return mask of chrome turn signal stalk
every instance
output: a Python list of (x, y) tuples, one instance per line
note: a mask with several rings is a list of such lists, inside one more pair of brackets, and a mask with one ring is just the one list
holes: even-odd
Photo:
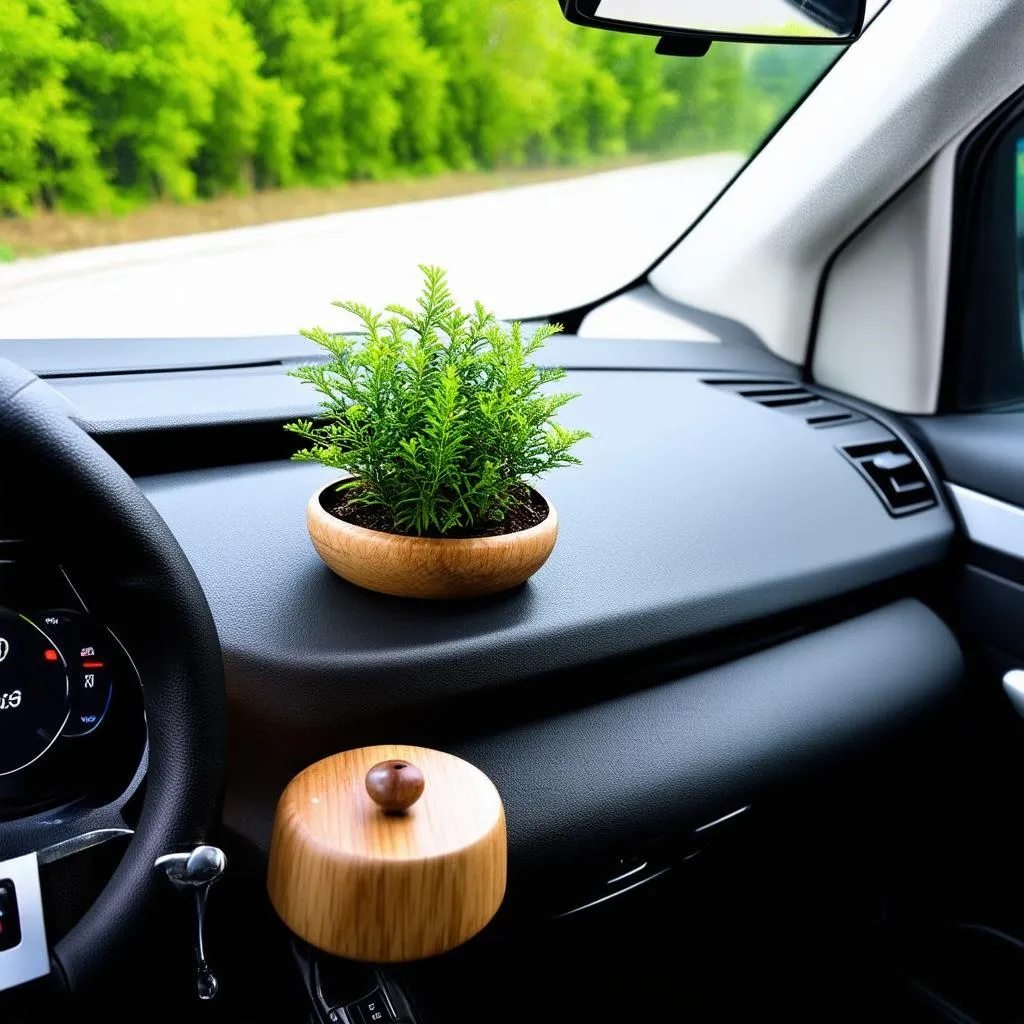
[(161, 856), (155, 861), (154, 868), (164, 873), (174, 888), (180, 891), (193, 893), (195, 898), (196, 924), (195, 952), (197, 967), (196, 981), (198, 998), (203, 1001), (213, 1000), (219, 989), (219, 982), (207, 963), (204, 938), (204, 928), (207, 902), (210, 888), (224, 873), (227, 863), (226, 855), (219, 847), (200, 845), (188, 853), (177, 853)]

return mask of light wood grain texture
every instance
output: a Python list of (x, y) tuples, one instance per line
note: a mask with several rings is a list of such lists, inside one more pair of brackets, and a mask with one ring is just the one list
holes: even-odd
[[(505, 892), (507, 856), (505, 818), (501, 799), (488, 777), (466, 761), (432, 749), (400, 745), (383, 745), (347, 751), (315, 763), (293, 779), (280, 798), (275, 819), (268, 874), (268, 894), (279, 916), (294, 933), (325, 952), (360, 961), (395, 962), (424, 958), (450, 950), (477, 934), (497, 912)], [(420, 769), (425, 782), (421, 798), (402, 814), (388, 814), (375, 804), (366, 790), (366, 774), (376, 763), (392, 759), (406, 761)]]
[(550, 504), (547, 519), (530, 529), (495, 537), (447, 539), (404, 536), (366, 529), (346, 522), (326, 512), (321, 502), (322, 490), (311, 497), (307, 507), (307, 524), (312, 541), (320, 557), (337, 575), (367, 589), (397, 596), (442, 599), (473, 597), (499, 592), (523, 583), (539, 569), (549, 557), (557, 540), (558, 522), (557, 512)]

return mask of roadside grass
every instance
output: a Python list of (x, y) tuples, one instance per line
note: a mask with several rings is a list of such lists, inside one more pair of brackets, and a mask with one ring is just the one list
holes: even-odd
[(354, 210), (495, 190), (509, 187), (574, 178), (599, 172), (700, 153), (674, 153), (654, 157), (637, 155), (594, 161), (582, 166), (516, 169), (491, 172), (455, 172), (424, 178), (353, 182), (326, 188), (301, 187), (222, 196), (185, 205), (159, 201), (121, 216), (40, 211), (28, 217), (0, 219), (0, 263), (62, 251), (224, 230)]

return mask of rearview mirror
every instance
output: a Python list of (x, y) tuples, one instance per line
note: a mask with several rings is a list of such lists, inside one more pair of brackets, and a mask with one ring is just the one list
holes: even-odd
[(743, 40), (761, 42), (815, 43), (848, 43), (857, 38), (863, 26), (865, 15), (865, 0), (560, 0), (563, 12), (571, 23), (627, 33), (710, 40)]

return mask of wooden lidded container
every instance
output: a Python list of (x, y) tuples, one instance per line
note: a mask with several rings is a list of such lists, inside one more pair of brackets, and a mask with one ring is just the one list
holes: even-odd
[(268, 892), (278, 915), (295, 934), (320, 950), (354, 960), (385, 963), (420, 959), (448, 951), (473, 937), (491, 920), (501, 904), (506, 885), (507, 849), (504, 808), (491, 779), (468, 762), (432, 749), (401, 745), (381, 745), (345, 751), (313, 764), (293, 779), (280, 798), (275, 819), (268, 874)]

